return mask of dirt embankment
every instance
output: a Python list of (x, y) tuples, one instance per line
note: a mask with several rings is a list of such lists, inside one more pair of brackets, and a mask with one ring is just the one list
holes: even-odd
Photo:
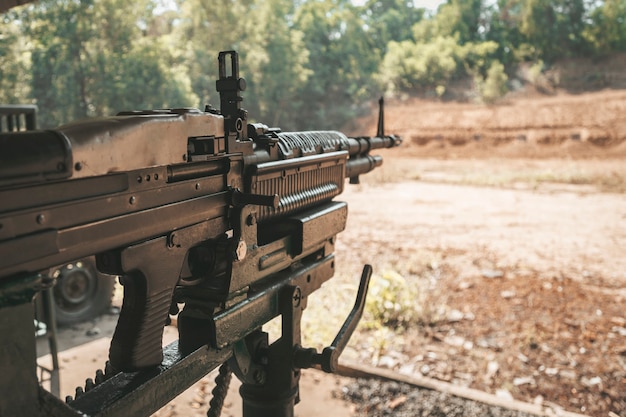
[[(535, 96), (507, 100), (495, 106), (465, 103), (443, 103), (414, 99), (403, 101), (389, 101), (386, 106), (385, 124), (387, 132), (397, 134), (404, 138), (406, 145), (403, 156), (447, 158), (501, 157), (516, 158), (621, 158), (626, 156), (626, 90), (607, 90), (598, 92), (576, 95), (563, 93), (555, 96)], [(360, 122), (359, 133), (376, 131), (376, 116), (370, 116)]]

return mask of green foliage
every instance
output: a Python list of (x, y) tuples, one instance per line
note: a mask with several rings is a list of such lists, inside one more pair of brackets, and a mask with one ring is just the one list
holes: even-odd
[(508, 77), (505, 72), (504, 65), (497, 61), (493, 61), (490, 66), (485, 78), (478, 76), (475, 78), (476, 84), (482, 101), (486, 103), (493, 103), (503, 96), (507, 91), (507, 84)]
[(614, 51), (626, 51), (626, 0), (606, 0), (590, 13), (590, 17), (592, 24), (586, 26), (583, 33), (584, 38), (591, 44), (594, 51), (599, 54), (605, 54)]
[(424, 10), (415, 8), (412, 1), (402, 0), (390, 0), (386, 1), (374, 0), (368, 0), (361, 13), (363, 21), (368, 27), (367, 35), (370, 37), (375, 49), (383, 53), (386, 52), (388, 44), (393, 41), (398, 42), (413, 39), (412, 26), (424, 19)]
[(300, 86), (297, 93), (300, 100), (292, 104), (294, 125), (304, 129), (320, 129), (337, 128), (358, 114), (359, 105), (377, 95), (374, 91), (373, 75), (377, 69), (379, 60), (374, 41), (369, 37), (363, 20), (360, 15), (361, 9), (344, 0), (305, 1), (296, 12), (294, 28), (303, 33), (304, 44), (309, 53), (307, 69), (311, 74), (306, 83)]
[(382, 325), (396, 328), (401, 327), (405, 327), (415, 320), (418, 315), (418, 293), (417, 289), (411, 286), (404, 277), (394, 272), (387, 272), (380, 276), (374, 276), (371, 283), (365, 307), (365, 324), (370, 327), (378, 327)]
[(485, 40), (494, 41), (498, 46), (496, 53), (496, 58), (506, 66), (514, 63), (518, 60), (516, 56), (516, 51), (523, 42), (523, 36), (519, 30), (521, 18), (521, 12), (523, 5), (522, 0), (498, 0), (496, 4), (489, 7), (485, 10), (485, 18), (489, 25), (489, 29), (485, 34)]
[(417, 42), (405, 41), (401, 43), (390, 43), (389, 50), (382, 63), (379, 77), (387, 92), (394, 94), (404, 91), (419, 91), (424, 92), (435, 91), (439, 97), (443, 89), (454, 79), (464, 75), (485, 74), (490, 67), (494, 54), (498, 47), (496, 43), (491, 41), (475, 43), (469, 42), (463, 45), (459, 45), (456, 38), (439, 36), (427, 42)]
[(293, 14), (293, 2), (289, 0), (268, 0), (257, 5), (251, 12), (259, 19), (258, 25), (251, 25), (247, 34), (247, 46), (242, 49), (246, 52), (246, 65), (249, 75), (247, 79), (249, 87), (245, 98), (253, 107), (246, 105), (255, 118), (275, 126), (294, 127), (289, 121), (293, 118), (292, 105), (297, 99), (298, 88), (306, 82), (312, 72), (307, 66), (309, 54), (304, 46), (303, 33), (290, 27), (289, 19)]
[(334, 0), (193, 0), (166, 2), (172, 9), (164, 11), (160, 0), (42, 0), (2, 15), (0, 22), (0, 102), (39, 104), (42, 128), (80, 118), (112, 114), (122, 110), (162, 107), (201, 106), (218, 100), (215, 88), (217, 52), (224, 50), (238, 50), (241, 58), (241, 74), (248, 82), (244, 105), (254, 119), (286, 129), (314, 129), (341, 128), (383, 91), (401, 95), (419, 92), (444, 99), (457, 79), (474, 78), (484, 101), (493, 100), (503, 93), (507, 74), (520, 62), (547, 62), (565, 57), (626, 51), (626, 0), (591, 1), (587, 0), (449, 0), (431, 16), (408, 0), (368, 1)]
[(219, 51), (230, 50), (237, 50), (241, 54), (242, 74), (246, 75), (246, 53), (255, 47), (246, 42), (243, 18), (251, 15), (252, 0), (187, 0), (180, 3), (180, 11), (171, 13), (169, 22), (166, 26), (171, 27), (171, 42), (174, 46), (178, 58), (183, 66), (182, 70), (190, 80), (192, 91), (198, 96), (198, 101), (187, 104), (189, 106), (197, 106), (201, 108), (208, 103), (218, 104), (219, 100), (215, 88), (215, 81), (217, 77), (217, 59)]
[(14, 104), (25, 103), (29, 102), (29, 88), (27, 76), (30, 55), (20, 40), (20, 28), (15, 15), (6, 14), (0, 17), (0, 103)]
[(456, 37), (461, 45), (463, 44), (480, 40), (480, 18), (482, 10), (482, 0), (450, 0), (440, 8), (435, 18), (438, 24), (439, 31), (439, 35)]
[(493, 64), (498, 47), (498, 43), (491, 41), (483, 41), (485, 42), (471, 43), (464, 45), (463, 60), (465, 67), (469, 73), (474, 73), (485, 74), (492, 65)]
[(39, 2), (25, 10), (20, 17), (24, 34), (32, 40), (31, 55), (31, 78), (32, 98), (40, 107), (39, 123), (41, 127), (55, 126), (72, 120), (88, 117), (114, 114), (121, 110), (185, 106), (195, 99), (186, 76), (179, 71), (168, 46), (157, 38), (148, 39), (141, 28), (148, 29), (153, 19), (153, 3), (148, 0), (129, 3), (121, 0), (79, 1), (50, 0)]
[(585, 9), (584, 0), (527, 0), (521, 12), (521, 23), (520, 32), (525, 38), (525, 42), (531, 44), (539, 51), (540, 57), (550, 60), (571, 56), (581, 55), (588, 49), (583, 35), (585, 24)]
[(433, 88), (437, 85), (445, 85), (457, 73), (464, 51), (458, 44), (454, 38), (448, 37), (439, 37), (428, 43), (417, 43), (406, 41), (400, 43), (392, 42), (389, 46), (389, 51), (384, 58), (381, 68), (381, 79), (387, 82), (387, 91), (393, 93), (401, 91), (414, 90), (424, 91), (429, 88)]

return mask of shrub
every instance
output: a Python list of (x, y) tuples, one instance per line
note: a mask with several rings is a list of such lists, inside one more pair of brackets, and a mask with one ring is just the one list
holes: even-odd
[(506, 85), (508, 78), (504, 70), (504, 66), (497, 60), (492, 62), (492, 63), (488, 70), (485, 78), (477, 77), (476, 81), (481, 98), (486, 103), (493, 103), (504, 95), (508, 90)]
[(373, 276), (365, 308), (366, 319), (365, 321), (368, 327), (379, 327), (382, 325), (396, 328), (399, 327), (405, 327), (417, 317), (418, 292), (416, 288), (412, 288), (404, 277), (397, 273), (393, 272), (387, 272), (380, 276)]

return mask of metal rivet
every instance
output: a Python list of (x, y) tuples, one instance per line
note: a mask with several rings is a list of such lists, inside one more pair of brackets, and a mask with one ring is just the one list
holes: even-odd
[(130, 205), (131, 204), (134, 204), (136, 202), (136, 198), (135, 196), (131, 196), (129, 200)]
[(40, 225), (45, 223), (46, 219), (46, 218), (44, 214), (39, 214), (36, 219), (37, 223), (40, 224)]
[(78, 171), (82, 170), (83, 166), (81, 162), (77, 162), (74, 167), (76, 171)]

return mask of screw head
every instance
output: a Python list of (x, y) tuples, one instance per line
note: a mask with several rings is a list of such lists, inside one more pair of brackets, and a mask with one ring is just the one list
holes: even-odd
[(295, 307), (299, 307), (301, 303), (302, 299), (302, 292), (299, 286), (294, 289), (292, 300), (293, 300), (293, 306)]

